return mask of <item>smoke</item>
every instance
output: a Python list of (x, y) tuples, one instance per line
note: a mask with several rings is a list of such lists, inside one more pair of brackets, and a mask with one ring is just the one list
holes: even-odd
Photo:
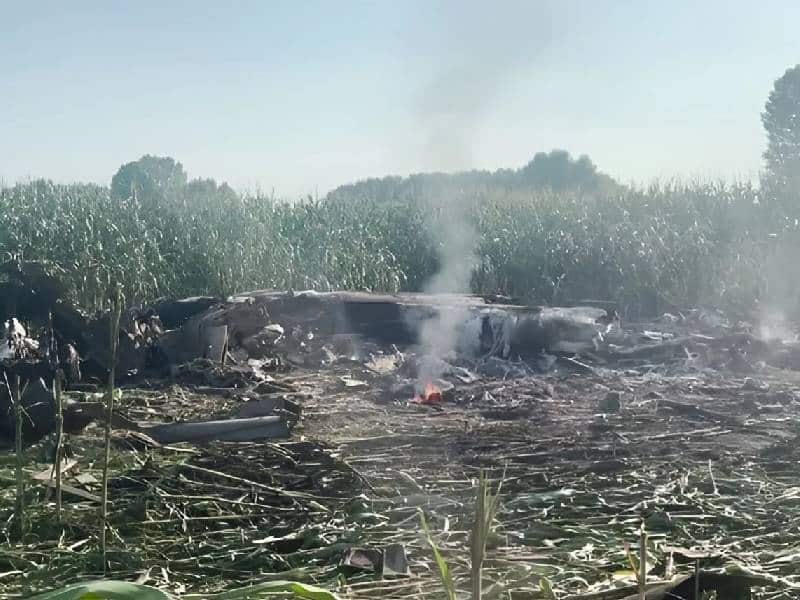
[[(419, 128), (425, 137), (423, 156), (427, 168), (437, 170), (467, 169), (473, 166), (473, 147), (478, 129), (488, 110), (496, 81), (487, 82), (484, 69), (468, 70), (463, 64), (443, 65), (431, 83), (424, 89), (417, 107)], [(469, 292), (472, 269), (476, 263), (478, 236), (474, 225), (470, 220), (467, 199), (460, 195), (452, 183), (446, 181), (441, 185), (428, 187), (423, 195), (427, 229), (437, 251), (438, 270), (424, 286), (423, 291), (429, 294), (451, 294)], [(445, 301), (433, 317), (418, 322), (420, 361), (417, 386), (421, 388), (427, 383), (441, 376), (444, 365), (442, 360), (457, 347), (460, 325), (467, 316), (464, 307)]]
[[(424, 144), (419, 153), (427, 170), (467, 170), (475, 167), (475, 149), (479, 147), (481, 134), (502, 94), (507, 93), (519, 73), (548, 41), (544, 32), (548, 9), (517, 0), (508, 0), (498, 6), (470, 1), (450, 4), (432, 4), (435, 8), (433, 35), (434, 53), (440, 60), (428, 84), (420, 92), (415, 113), (417, 125)], [(479, 238), (471, 216), (473, 199), (451, 181), (445, 181), (443, 185), (429, 188), (425, 194), (428, 232), (437, 249), (438, 270), (423, 288), (427, 294), (469, 293), (472, 271), (478, 261), (477, 248)], [(442, 360), (457, 347), (461, 327), (469, 317), (466, 307), (456, 302), (442, 303), (436, 316), (418, 323), (420, 354), (419, 385), (429, 382), (442, 374)]]
[(797, 341), (797, 335), (792, 326), (783, 309), (778, 308), (774, 305), (762, 307), (759, 311), (758, 318), (758, 336), (763, 339), (784, 342), (793, 342)]
[(475, 168), (475, 155), (490, 119), (506, 97), (512, 97), (515, 84), (525, 78), (535, 58), (549, 43), (550, 8), (546, 5), (514, 0), (506, 0), (494, 6), (473, 0), (456, 3), (432, 3), (430, 18), (431, 27), (429, 43), (422, 42), (435, 61), (435, 68), (417, 98), (414, 113), (422, 143), (417, 155), (421, 159), (426, 170), (449, 171)]
[[(476, 149), (480, 147), (482, 134), (504, 94), (512, 94), (514, 84), (549, 42), (550, 6), (519, 0), (505, 0), (497, 5), (471, 0), (459, 2), (431, 2), (413, 10), (425, 10), (425, 28), (414, 27), (407, 44), (415, 52), (431, 57), (422, 68), (434, 67), (410, 107), (413, 128), (412, 147), (390, 149), (401, 163), (411, 153), (424, 171), (464, 171), (476, 168)], [(473, 270), (478, 263), (478, 233), (472, 217), (474, 198), (451, 181), (439, 180), (420, 192), (428, 235), (437, 251), (437, 271), (422, 288), (427, 294), (461, 294), (469, 292)], [(458, 346), (461, 328), (470, 315), (462, 303), (444, 302), (434, 317), (408, 323), (418, 332), (418, 352), (422, 360), (418, 370), (419, 382), (423, 384), (442, 375), (442, 360)]]
[[(477, 260), (477, 234), (473, 224), (469, 221), (467, 208), (457, 199), (450, 199), (454, 202), (440, 204), (435, 211), (437, 218), (428, 219), (430, 232), (436, 244), (439, 264), (438, 270), (425, 286), (424, 291), (430, 294), (464, 293), (469, 291), (472, 272)], [(466, 321), (468, 314), (466, 307), (457, 302), (444, 302), (433, 317), (419, 322), (419, 350), (422, 360), (419, 371), (418, 384), (423, 385), (442, 375), (442, 360), (458, 346), (460, 326)]]
[(417, 108), (417, 119), (424, 138), (422, 155), (426, 169), (437, 171), (467, 170), (475, 166), (474, 149), (481, 133), (481, 129), (493, 106), (495, 91), (501, 83), (504, 70), (474, 71), (475, 66), (458, 65), (448, 67), (439, 72), (424, 90)]
[(764, 339), (788, 342), (797, 341), (797, 333), (790, 322), (800, 317), (800, 305), (797, 300), (800, 296), (800, 266), (795, 258), (800, 244), (796, 237), (785, 234), (781, 237), (775, 238), (775, 245), (759, 266), (760, 274), (763, 278), (762, 291), (759, 307), (756, 314), (758, 335)]

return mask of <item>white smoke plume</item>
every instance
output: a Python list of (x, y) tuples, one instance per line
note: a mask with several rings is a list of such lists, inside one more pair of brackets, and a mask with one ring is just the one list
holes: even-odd
[(795, 258), (797, 253), (797, 240), (787, 236), (786, 240), (779, 239), (761, 266), (761, 273), (764, 279), (761, 302), (756, 314), (757, 334), (762, 338), (775, 341), (792, 342), (797, 341), (797, 333), (790, 322), (800, 316), (800, 283), (800, 266)]
[[(476, 247), (478, 238), (474, 227), (469, 221), (467, 207), (456, 198), (447, 202), (441, 202), (432, 207), (437, 216), (429, 220), (431, 234), (437, 247), (439, 263), (439, 269), (426, 285), (424, 291), (430, 294), (447, 294), (468, 292), (473, 268), (477, 262)], [(441, 362), (458, 345), (459, 327), (469, 317), (466, 308), (456, 303), (447, 303), (443, 305), (435, 317), (422, 321), (419, 326), (419, 350), (422, 360), (419, 371), (418, 384), (423, 385), (441, 376)]]
[[(547, 42), (548, 7), (517, 0), (509, 0), (496, 6), (469, 0), (461, 3), (433, 5), (434, 55), (441, 57), (432, 79), (419, 96), (415, 114), (419, 132), (424, 140), (421, 152), (426, 169), (453, 171), (475, 168), (475, 151), (479, 146), (484, 129), (502, 91), (510, 88), (517, 74), (525, 70)], [(473, 198), (446, 182), (437, 189), (428, 190), (429, 210), (433, 216), (427, 220), (430, 235), (437, 248), (439, 269), (423, 289), (432, 294), (469, 292), (472, 272), (477, 262), (478, 237), (474, 223), (470, 220)], [(420, 368), (418, 384), (424, 384), (441, 375), (442, 361), (458, 345), (459, 329), (469, 316), (464, 308), (459, 309), (447, 302), (447, 308), (440, 311), (439, 317), (419, 322), (419, 352), (424, 357)]]

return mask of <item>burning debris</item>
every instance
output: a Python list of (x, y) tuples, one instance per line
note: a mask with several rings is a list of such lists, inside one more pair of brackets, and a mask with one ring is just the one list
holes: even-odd
[(423, 387), (423, 389), (414, 399), (414, 401), (424, 404), (432, 404), (442, 402), (442, 392), (438, 386), (431, 382), (427, 382)]
[(442, 402), (442, 391), (434, 382), (428, 382), (423, 385), (422, 390), (417, 393), (411, 401), (412, 403), (421, 404), (437, 404)]

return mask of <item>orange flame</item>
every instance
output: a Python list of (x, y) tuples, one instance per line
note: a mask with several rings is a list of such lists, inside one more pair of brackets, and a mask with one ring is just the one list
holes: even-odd
[(424, 387), (422, 392), (418, 393), (411, 402), (422, 404), (434, 404), (442, 401), (442, 394), (440, 389), (432, 382), (427, 382)]

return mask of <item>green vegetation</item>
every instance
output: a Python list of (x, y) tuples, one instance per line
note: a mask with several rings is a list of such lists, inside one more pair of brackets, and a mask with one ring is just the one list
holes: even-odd
[(446, 210), (430, 211), (426, 199), (444, 197), (467, 208), (476, 227), (478, 263), (472, 275), (474, 292), (503, 293), (539, 302), (557, 303), (590, 299), (615, 301), (632, 313), (654, 313), (702, 303), (743, 308), (792, 296), (797, 287), (786, 275), (797, 274), (793, 257), (800, 241), (796, 210), (791, 203), (760, 197), (758, 190), (748, 185), (699, 184), (654, 186), (646, 190), (621, 189), (607, 194), (481, 185), (442, 187), (407, 198), (345, 196), (341, 191), (326, 200), (285, 203), (261, 196), (241, 196), (211, 181), (187, 183), (176, 193), (159, 197), (112, 197), (108, 189), (92, 185), (62, 185), (39, 181), (0, 190), (0, 252), (7, 259), (42, 260), (71, 284), (77, 302), (89, 310), (103, 307), (112, 281), (119, 281), (128, 300), (144, 302), (160, 296), (217, 295), (258, 288), (305, 289), (418, 290), (436, 269), (437, 222), (449, 218)]
[[(473, 523), (470, 533), (470, 568), (471, 598), (476, 599), (482, 598), (482, 573), (486, 552), (486, 547), (498, 512), (501, 481), (496, 492), (492, 494), (488, 481), (483, 471), (480, 471), (476, 493), (475, 511)], [(442, 556), (425, 517), (424, 512), (419, 510), (420, 524), (426, 540), (432, 551), (447, 600), (457, 600), (457, 591), (447, 563)]]
[(781, 187), (790, 186), (797, 190), (800, 183), (800, 109), (800, 63), (794, 67), (789, 69), (776, 81), (773, 89), (766, 103), (765, 110), (762, 114), (762, 122), (768, 138), (768, 145), (764, 155), (768, 176), (767, 183)]

